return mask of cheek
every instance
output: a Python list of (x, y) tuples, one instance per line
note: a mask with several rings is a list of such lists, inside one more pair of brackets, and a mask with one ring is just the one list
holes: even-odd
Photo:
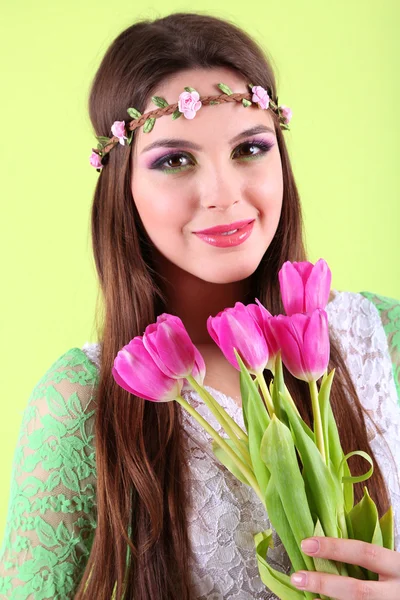
[(164, 232), (171, 234), (172, 229), (177, 230), (185, 223), (185, 212), (182, 200), (179, 196), (178, 192), (174, 193), (172, 189), (168, 190), (168, 183), (161, 186), (150, 186), (148, 182), (146, 186), (140, 186), (132, 187), (132, 193), (140, 217), (146, 230), (151, 238), (158, 237)]

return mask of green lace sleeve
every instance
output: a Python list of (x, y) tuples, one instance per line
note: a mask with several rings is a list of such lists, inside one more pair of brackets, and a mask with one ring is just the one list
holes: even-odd
[(33, 389), (24, 412), (14, 456), (5, 533), (0, 553), (0, 598), (16, 600), (62, 600), (73, 598), (89, 556), (96, 526), (96, 481), (94, 435), (95, 391), (98, 375), (97, 368), (80, 348), (72, 348), (60, 357), (47, 371)]
[(393, 368), (393, 374), (398, 396), (398, 401), (400, 406), (400, 301), (392, 298), (368, 292), (361, 292), (361, 294), (371, 301), (377, 308), (381, 318), (383, 326), (387, 336), (390, 355)]

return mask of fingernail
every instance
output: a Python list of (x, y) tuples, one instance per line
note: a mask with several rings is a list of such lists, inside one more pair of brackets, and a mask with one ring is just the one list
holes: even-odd
[(307, 581), (307, 577), (306, 573), (300, 572), (296, 573), (291, 576), (291, 582), (297, 587), (303, 587), (305, 586)]
[(311, 553), (316, 553), (319, 549), (319, 542), (318, 540), (313, 538), (308, 538), (310, 539), (306, 539), (301, 542), (301, 548), (304, 552)]

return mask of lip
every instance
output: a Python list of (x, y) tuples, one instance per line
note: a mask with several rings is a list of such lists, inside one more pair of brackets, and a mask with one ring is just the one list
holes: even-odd
[(219, 234), (236, 229), (241, 229), (247, 225), (256, 219), (246, 219), (229, 224), (216, 226), (215, 227), (193, 232), (199, 234)]
[(203, 233), (196, 232), (196, 235), (201, 239), (207, 243), (214, 246), (222, 248), (237, 246), (245, 242), (250, 236), (252, 232), (255, 220), (255, 219), (246, 224), (245, 226), (240, 228), (236, 233), (226, 235), (220, 234), (222, 233), (217, 234)]

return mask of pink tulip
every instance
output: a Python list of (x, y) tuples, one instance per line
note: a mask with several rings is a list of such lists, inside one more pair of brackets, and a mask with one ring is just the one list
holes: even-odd
[(310, 313), (317, 308), (325, 309), (328, 302), (331, 283), (331, 272), (325, 260), (319, 259), (315, 265), (308, 261), (298, 262), (293, 262), (288, 261), (284, 263), (279, 272), (279, 280), (282, 299), (286, 314), (290, 316), (296, 313)]
[(270, 370), (274, 370), (275, 360), (276, 356), (280, 348), (271, 329), (269, 321), (272, 317), (272, 315), (257, 298), (256, 300), (257, 304), (248, 304), (247, 309), (259, 326), (264, 335), (265, 340), (267, 344), (269, 352), (269, 359), (266, 368)]
[(246, 306), (237, 301), (234, 307), (225, 309), (219, 313), (214, 318), (210, 316), (207, 320), (207, 328), (211, 337), (221, 350), (225, 357), (236, 369), (240, 369), (233, 350), (234, 346), (249, 371), (254, 374), (261, 372), (265, 369), (269, 359), (269, 349), (261, 329)]
[(143, 342), (145, 347), (161, 371), (169, 377), (179, 379), (191, 374), (195, 364), (195, 348), (180, 318), (167, 313), (164, 313), (157, 317), (157, 322), (151, 324), (146, 327), (143, 337)]
[[(195, 359), (194, 366), (191, 374), (196, 381), (199, 385), (203, 386), (206, 370), (205, 363), (203, 358), (201, 354), (194, 345)], [(193, 389), (186, 379), (184, 379), (182, 390), (182, 392), (184, 391)]]
[(309, 314), (297, 314), (290, 316), (279, 315), (270, 318), (270, 327), (281, 349), (283, 362), (291, 374), (301, 380), (309, 382), (319, 379), (326, 371), (329, 361), (330, 350), (328, 320), (326, 311), (318, 308)]
[(168, 402), (174, 400), (181, 392), (183, 381), (178, 379), (174, 379), (167, 376), (161, 371), (144, 346), (142, 336), (137, 336), (119, 351), (114, 361), (114, 365), (112, 369), (112, 374), (117, 384), (127, 391), (146, 400), (157, 402)]

